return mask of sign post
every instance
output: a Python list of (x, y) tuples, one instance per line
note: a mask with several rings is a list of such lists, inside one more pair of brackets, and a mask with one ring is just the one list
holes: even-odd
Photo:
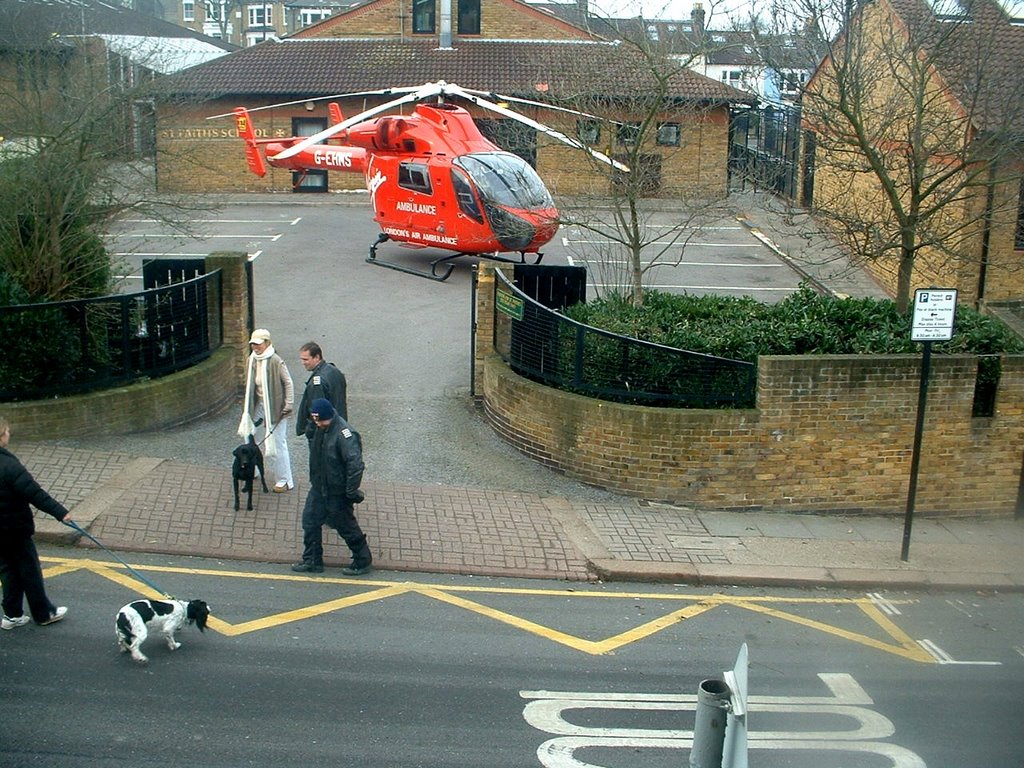
[(923, 342), (923, 348), (916, 424), (911, 463), (909, 483), (902, 541), (901, 560), (908, 561), (911, 532), (916, 495), (931, 359), (931, 345), (933, 341), (947, 341), (952, 338), (955, 319), (957, 289), (919, 289), (915, 291), (911, 340)]

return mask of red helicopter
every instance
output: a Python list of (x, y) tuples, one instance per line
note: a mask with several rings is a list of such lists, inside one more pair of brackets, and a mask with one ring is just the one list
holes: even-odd
[[(397, 98), (345, 119), (337, 102), (328, 104), (332, 126), (312, 136), (269, 139), (258, 139), (247, 109), (239, 106), (233, 111), (239, 136), (244, 140), (248, 167), (261, 178), (266, 172), (266, 164), (299, 172), (316, 169), (363, 173), (380, 233), (369, 249), (367, 262), (440, 281), (449, 278), (455, 265), (447, 262), (466, 254), (512, 263), (500, 253), (519, 252), (521, 264), (529, 253), (542, 260), (540, 249), (556, 235), (559, 214), (551, 195), (534, 169), (519, 156), (501, 149), (484, 137), (466, 109), (446, 102), (445, 97), (458, 97), (539, 130), (625, 172), (629, 169), (577, 140), (483, 97), (484, 93), (441, 81), (420, 86), (322, 97), (329, 99), (357, 96), (402, 94)], [(389, 240), (414, 248), (433, 247), (455, 252), (430, 262), (430, 273), (376, 259), (377, 246)], [(417, 103), (412, 114), (376, 116), (402, 105), (437, 97), (436, 103)], [(577, 111), (502, 95), (501, 99), (592, 117)], [(308, 101), (304, 100), (254, 109), (268, 109)], [(446, 262), (447, 270), (438, 275), (438, 265)]]

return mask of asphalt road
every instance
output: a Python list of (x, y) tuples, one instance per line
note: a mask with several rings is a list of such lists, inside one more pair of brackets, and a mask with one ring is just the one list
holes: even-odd
[(1019, 727), (1024, 688), (1023, 595), (870, 595), (824, 591), (728, 589), (715, 591), (668, 585), (609, 585), (374, 572), (370, 578), (305, 577), (263, 564), (135, 555), (128, 559), (138, 573), (164, 591), (209, 600), (215, 616), (205, 634), (185, 627), (175, 653), (151, 639), (144, 649), (151, 661), (142, 667), (117, 651), (112, 627), (117, 608), (148, 591), (138, 578), (103, 553), (43, 548), (49, 592), (71, 610), (64, 623), (0, 633), (0, 764), (8, 768), (196, 765), (209, 767), (358, 765), (385, 768), (522, 768), (677, 768), (688, 763), (698, 685), (732, 668), (743, 643), (748, 647), (751, 764), (769, 768), (1017, 768), (1024, 750)]

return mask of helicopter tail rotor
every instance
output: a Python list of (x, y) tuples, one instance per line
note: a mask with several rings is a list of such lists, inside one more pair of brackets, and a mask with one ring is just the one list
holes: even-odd
[(236, 119), (236, 126), (239, 137), (245, 142), (245, 151), (247, 163), (251, 171), (260, 177), (264, 177), (266, 173), (266, 165), (262, 154), (258, 149), (256, 135), (248, 111), (243, 107), (237, 107), (234, 111)]

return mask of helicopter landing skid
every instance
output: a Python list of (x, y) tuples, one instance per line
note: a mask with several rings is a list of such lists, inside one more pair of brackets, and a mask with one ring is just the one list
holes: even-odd
[[(526, 253), (521, 251), (519, 260), (493, 254), (481, 254), (462, 252), (446, 255), (430, 262), (430, 271), (420, 270), (389, 262), (379, 260), (376, 255), (377, 247), (391, 238), (382, 232), (369, 248), (369, 253), (366, 259), (368, 263), (440, 282), (448, 279), (452, 273), (456, 265), (452, 263), (446, 263), (462, 256), (476, 256), (499, 262), (515, 264), (526, 264)], [(533, 265), (539, 264), (544, 254), (537, 252)], [(438, 274), (438, 268), (439, 264), (446, 264), (446, 269), (443, 274)]]
[(385, 242), (390, 238), (382, 232), (370, 247), (366, 262), (368, 263), (440, 282), (448, 279), (455, 268), (455, 264), (448, 264), (444, 274), (437, 274), (437, 265), (467, 254), (459, 253), (446, 256), (432, 261), (430, 272), (419, 270), (393, 263), (379, 260), (376, 255), (376, 249), (381, 243)]

